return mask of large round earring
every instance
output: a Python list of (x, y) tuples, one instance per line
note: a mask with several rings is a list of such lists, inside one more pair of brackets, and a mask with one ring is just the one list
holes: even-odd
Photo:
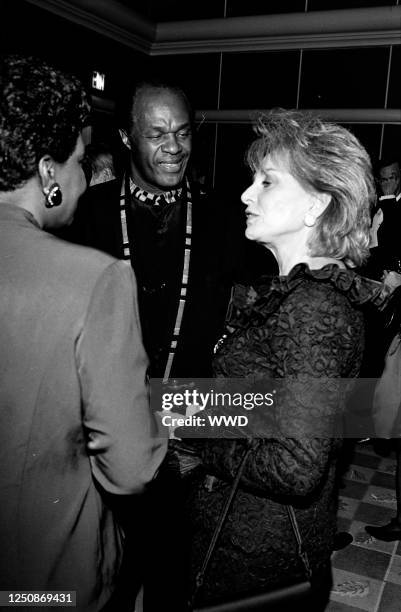
[(306, 213), (304, 217), (304, 225), (308, 227), (312, 227), (315, 225), (316, 221), (316, 217), (311, 213)]
[(45, 196), (45, 204), (46, 208), (50, 208), (58, 206), (62, 203), (62, 194), (61, 189), (58, 183), (53, 183), (51, 186), (43, 189), (43, 192)]

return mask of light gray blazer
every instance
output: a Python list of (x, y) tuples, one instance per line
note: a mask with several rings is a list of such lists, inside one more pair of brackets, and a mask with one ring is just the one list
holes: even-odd
[(41, 230), (30, 213), (4, 203), (0, 208), (0, 589), (77, 590), (77, 610), (99, 610), (110, 596), (121, 560), (121, 534), (110, 511), (103, 502), (99, 489), (116, 494), (131, 494), (140, 491), (153, 476), (165, 454), (166, 442), (157, 437), (157, 427), (148, 407), (148, 391), (145, 382), (147, 359), (141, 341), (136, 300), (136, 284), (130, 265), (99, 252), (67, 243)]

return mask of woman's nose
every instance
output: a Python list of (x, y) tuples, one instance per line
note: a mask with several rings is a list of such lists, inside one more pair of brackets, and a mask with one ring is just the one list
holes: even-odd
[(250, 204), (253, 200), (253, 190), (254, 184), (252, 184), (242, 193), (241, 197), (241, 201), (246, 205)]

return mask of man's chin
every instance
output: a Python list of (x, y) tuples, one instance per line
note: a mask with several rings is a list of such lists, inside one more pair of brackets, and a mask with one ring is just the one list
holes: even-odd
[(175, 174), (173, 173), (163, 173), (161, 176), (159, 173), (158, 181), (160, 188), (167, 189), (174, 189), (180, 186), (184, 178), (184, 173)]

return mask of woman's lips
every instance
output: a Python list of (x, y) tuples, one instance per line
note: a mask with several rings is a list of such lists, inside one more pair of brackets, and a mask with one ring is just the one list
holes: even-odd
[(249, 223), (253, 221), (257, 218), (258, 215), (255, 213), (250, 212), (246, 212), (246, 217), (247, 223)]

